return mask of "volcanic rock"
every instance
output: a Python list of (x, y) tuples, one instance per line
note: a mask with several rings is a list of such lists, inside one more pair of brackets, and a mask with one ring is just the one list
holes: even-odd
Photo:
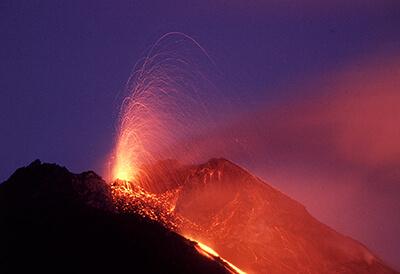
[(0, 184), (0, 258), (0, 273), (147, 273), (229, 273), (225, 266), (198, 253), (194, 243), (167, 229), (158, 223), (133, 213), (121, 213), (116, 211), (113, 205), (110, 186), (92, 171), (79, 174), (72, 174), (65, 168), (52, 164), (43, 164), (37, 160), (28, 166), (17, 170), (8, 180)]

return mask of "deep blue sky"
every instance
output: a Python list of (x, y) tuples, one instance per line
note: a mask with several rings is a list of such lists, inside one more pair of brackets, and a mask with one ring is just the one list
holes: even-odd
[[(287, 102), (308, 96), (312, 98), (318, 95), (318, 90), (310, 91), (305, 88), (308, 84), (319, 82), (329, 75), (360, 64), (371, 56), (398, 56), (400, 45), (400, 4), (397, 0), (333, 1), (328, 2), (312, 0), (298, 1), (118, 1), (10, 1), (2, 0), (0, 6), (0, 180), (4, 180), (17, 168), (37, 158), (64, 165), (76, 172), (90, 169), (101, 170), (105, 158), (112, 148), (116, 116), (118, 109), (117, 93), (121, 91), (137, 60), (141, 58), (154, 41), (166, 32), (175, 31), (183, 32), (193, 37), (206, 49), (217, 65), (224, 78), (223, 93), (233, 101), (241, 112), (251, 112), (271, 107), (278, 108)], [(400, 251), (393, 247), (386, 248), (387, 242), (371, 241), (371, 235), (382, 231), (378, 230), (365, 234), (328, 218), (329, 224), (367, 243), (393, 264), (398, 264), (395, 252)], [(291, 195), (307, 204), (307, 199), (302, 199), (300, 192), (292, 191)], [(392, 231), (392, 237), (386, 240), (400, 243)], [(267, 177), (268, 173), (259, 172)]]

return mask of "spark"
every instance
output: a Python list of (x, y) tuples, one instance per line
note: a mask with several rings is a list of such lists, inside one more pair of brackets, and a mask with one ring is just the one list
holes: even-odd
[(142, 62), (138, 63), (126, 85), (124, 98), (120, 109), (115, 144), (111, 158), (111, 178), (136, 182), (143, 173), (143, 166), (151, 164), (160, 159), (177, 158), (181, 155), (193, 154), (193, 148), (188, 147), (183, 141), (198, 133), (206, 123), (212, 123), (209, 113), (210, 108), (208, 104), (214, 100), (209, 95), (215, 93), (216, 89), (207, 75), (208, 68), (214, 67), (214, 63), (206, 52), (193, 38), (181, 33), (174, 32), (165, 34), (151, 47), (149, 52)]

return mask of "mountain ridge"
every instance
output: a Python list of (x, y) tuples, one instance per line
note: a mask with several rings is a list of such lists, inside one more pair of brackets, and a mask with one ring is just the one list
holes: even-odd
[(39, 161), (35, 161), (26, 167), (20, 168), (7, 180), (0, 185), (0, 212), (2, 245), (0, 259), (0, 273), (19, 273), (26, 271), (44, 273), (112, 273), (116, 272), (167, 273), (229, 273), (226, 267), (220, 262), (208, 258), (200, 254), (196, 249), (195, 243), (183, 237), (155, 222), (137, 215), (116, 212), (112, 205), (111, 189), (101, 178), (92, 171), (75, 174), (69, 172), (66, 168), (53, 164), (43, 164)]

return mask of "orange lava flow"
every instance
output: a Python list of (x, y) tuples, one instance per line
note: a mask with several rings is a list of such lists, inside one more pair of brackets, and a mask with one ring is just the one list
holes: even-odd
[(223, 263), (231, 273), (245, 274), (247, 273), (243, 271), (228, 261), (222, 258), (215, 250), (208, 246), (200, 242), (187, 237), (185, 238), (187, 238), (194, 242), (195, 242), (195, 247), (198, 252), (203, 255), (211, 259), (219, 261)]

